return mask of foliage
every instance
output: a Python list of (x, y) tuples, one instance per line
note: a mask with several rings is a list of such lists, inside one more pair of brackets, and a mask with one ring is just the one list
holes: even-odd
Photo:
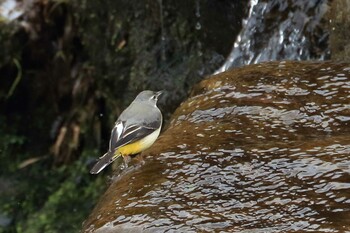
[[(71, 164), (58, 167), (50, 167), (49, 159), (44, 159), (27, 167), (19, 169), (18, 166), (19, 163), (18, 159), (8, 162), (6, 167), (1, 163), (1, 170), (6, 172), (0, 176), (0, 180), (3, 181), (7, 172), (12, 172), (6, 178), (10, 181), (5, 191), (0, 193), (0, 206), (2, 207), (1, 214), (6, 216), (12, 220), (12, 224), (0, 230), (0, 232), (31, 232), (35, 233), (40, 232), (75, 232), (79, 231), (81, 224), (93, 207), (100, 194), (106, 186), (103, 176), (92, 176), (88, 175), (88, 161), (91, 154), (96, 154), (96, 151), (86, 151), (78, 160)], [(21, 143), (23, 139), (12, 135), (11, 141), (16, 144)], [(2, 155), (7, 155), (3, 152)]]
[[(76, 232), (105, 187), (104, 176), (92, 177), (87, 173), (90, 162), (106, 149), (111, 126), (122, 109), (143, 89), (164, 90), (165, 93), (159, 103), (166, 119), (187, 95), (192, 85), (214, 70), (223, 60), (223, 56), (217, 53), (214, 48), (203, 46), (200, 41), (204, 34), (193, 30), (197, 19), (193, 17), (195, 5), (185, 0), (174, 3), (160, 5), (161, 1), (144, 0), (140, 1), (109, 0), (105, 1), (76, 1), (54, 0), (45, 1), (37, 0), (28, 4), (23, 16), (17, 20), (5, 23), (0, 20), (0, 204), (0, 232)], [(230, 47), (231, 32), (224, 31)], [(211, 7), (207, 4), (207, 10), (211, 12)]]

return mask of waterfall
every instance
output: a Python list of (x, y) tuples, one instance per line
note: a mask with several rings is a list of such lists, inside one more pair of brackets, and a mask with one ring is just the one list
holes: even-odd
[(327, 43), (328, 39), (328, 32), (323, 29), (322, 25), (325, 21), (323, 18), (328, 8), (326, 0), (291, 1), (281, 0), (250, 0), (250, 9), (247, 17), (243, 22), (242, 29), (235, 41), (231, 52), (225, 62), (215, 73), (219, 73), (227, 70), (233, 67), (237, 67), (266, 61), (281, 60), (308, 60), (313, 59), (320, 60), (324, 60), (329, 54)]

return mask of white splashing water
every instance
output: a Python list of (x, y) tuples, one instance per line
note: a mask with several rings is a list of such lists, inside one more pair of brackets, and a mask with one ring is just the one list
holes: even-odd
[[(314, 39), (314, 35), (318, 29), (322, 19), (328, 8), (327, 4), (327, 0), (318, 0), (299, 1), (271, 0), (267, 1), (261, 0), (250, 0), (250, 7), (247, 19), (243, 20), (242, 29), (237, 37), (231, 52), (224, 64), (214, 73), (216, 74), (227, 70), (231, 68), (246, 65), (259, 63), (264, 61), (285, 60), (307, 60), (311, 59), (324, 60), (329, 51), (323, 51), (315, 56), (311, 50), (315, 50)], [(326, 40), (328, 34), (325, 33), (316, 40)]]

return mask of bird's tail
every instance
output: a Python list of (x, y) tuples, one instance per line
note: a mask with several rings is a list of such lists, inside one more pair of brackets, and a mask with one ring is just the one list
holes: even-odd
[(91, 174), (98, 174), (100, 172), (107, 166), (120, 156), (122, 155), (120, 153), (116, 154), (115, 154), (112, 152), (109, 151), (106, 153), (101, 157), (99, 159), (90, 171)]

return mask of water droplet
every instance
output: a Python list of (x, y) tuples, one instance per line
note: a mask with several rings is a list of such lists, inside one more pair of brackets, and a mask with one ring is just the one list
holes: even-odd
[(201, 25), (200, 22), (197, 22), (195, 28), (197, 29), (195, 30), (200, 30), (201, 29)]

